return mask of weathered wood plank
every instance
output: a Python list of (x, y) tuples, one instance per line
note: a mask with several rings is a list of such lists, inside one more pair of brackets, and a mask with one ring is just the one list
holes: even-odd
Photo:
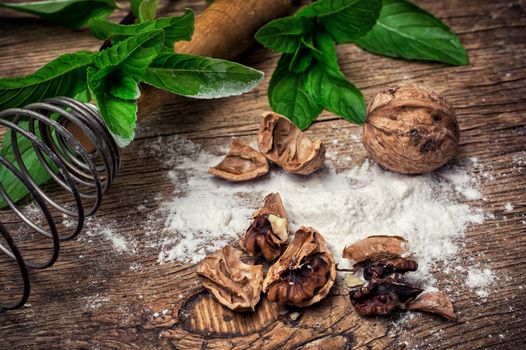
[[(257, 89), (243, 96), (213, 101), (196, 101), (177, 97), (141, 122), (137, 140), (123, 152), (123, 168), (93, 222), (110, 223), (120, 234), (133, 240), (140, 254), (116, 254), (101, 237), (83, 234), (79, 240), (65, 243), (59, 260), (51, 269), (31, 272), (33, 289), (29, 307), (0, 316), (0, 348), (109, 348), (152, 349), (161, 347), (181, 349), (286, 348), (315, 349), (355, 348), (359, 349), (416, 347), (425, 349), (468, 348), (520, 348), (526, 345), (526, 302), (523, 297), (526, 286), (526, 145), (526, 90), (526, 9), (523, 1), (488, 1), (478, 2), (421, 0), (416, 2), (446, 21), (460, 36), (470, 53), (471, 66), (451, 67), (439, 64), (388, 59), (368, 54), (351, 45), (339, 46), (338, 53), (345, 74), (363, 90), (368, 99), (387, 85), (403, 82), (421, 83), (444, 93), (456, 107), (462, 132), (460, 153), (455, 161), (477, 172), (489, 172), (493, 178), (484, 180), (482, 189), (485, 201), (479, 203), (493, 218), (468, 231), (465, 249), (460, 259), (470, 258), (492, 268), (498, 276), (498, 285), (484, 302), (469, 290), (453, 289), (453, 296), (460, 318), (455, 324), (425, 314), (405, 321), (403, 329), (391, 326), (398, 316), (386, 320), (358, 318), (341, 288), (336, 288), (330, 298), (319, 305), (304, 310), (296, 321), (291, 320), (290, 313), (264, 302), (254, 315), (240, 316), (222, 308), (201, 288), (193, 266), (177, 263), (157, 264), (158, 247), (151, 244), (159, 239), (164, 220), (157, 210), (161, 201), (172, 193), (173, 185), (166, 175), (168, 167), (159, 157), (143, 152), (147, 145), (159, 137), (166, 142), (173, 135), (183, 135), (209, 150), (225, 145), (233, 135), (250, 141), (257, 128), (260, 113), (269, 108), (265, 92), (278, 56), (257, 46), (238, 59), (244, 63), (264, 71), (267, 77)], [(65, 30), (3, 10), (0, 25), (0, 76), (15, 76), (31, 72), (58, 55), (78, 49), (96, 50), (100, 44), (86, 31)], [(352, 161), (337, 163), (342, 167), (361, 162), (366, 156), (364, 149), (352, 136), (361, 136), (361, 129), (325, 113), (308, 131), (329, 144), (330, 151), (352, 156)], [(163, 2), (163, 14), (173, 13), (187, 6), (200, 10), (204, 8), (203, 1)], [(451, 285), (461, 277), (437, 272), (441, 286)], [(474, 168), (468, 160), (477, 156), (480, 168)], [(506, 213), (504, 204), (512, 202), (515, 209)], [(0, 257), (0, 273), (6, 274), (7, 268)], [(113, 17), (123, 16), (122, 10)]]

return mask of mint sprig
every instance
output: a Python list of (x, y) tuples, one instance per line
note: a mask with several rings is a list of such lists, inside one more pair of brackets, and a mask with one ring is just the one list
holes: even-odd
[(272, 76), (268, 92), (269, 103), (273, 110), (288, 117), (299, 127), (304, 129), (311, 125), (324, 108), (353, 123), (360, 124), (365, 122), (365, 100), (361, 92), (342, 73), (337, 61), (335, 45), (346, 43), (353, 43), (366, 50), (381, 55), (409, 59), (430, 60), (455, 65), (468, 64), (468, 56), (458, 38), (446, 25), (429, 13), (406, 0), (319, 0), (302, 8), (292, 16), (271, 21), (256, 33), (256, 40), (269, 49), (283, 54)]
[[(194, 28), (194, 16), (192, 11), (187, 9), (183, 15), (154, 19), (157, 1), (144, 0), (131, 2), (132, 13), (126, 17), (126, 23), (136, 19), (135, 24), (126, 25), (113, 23), (100, 18), (92, 18), (89, 23), (96, 37), (106, 41), (101, 52), (88, 52), (84, 51), (63, 55), (50, 62), (34, 73), (24, 77), (0, 79), (0, 109), (22, 107), (30, 103), (57, 96), (74, 97), (86, 102), (95, 101), (105, 123), (119, 146), (123, 147), (129, 144), (135, 136), (136, 118), (138, 109), (137, 100), (140, 95), (139, 84), (142, 82), (173, 93), (194, 98), (220, 98), (245, 93), (257, 85), (263, 77), (263, 73), (240, 64), (219, 59), (174, 53), (174, 42), (191, 39)], [(34, 181), (39, 185), (51, 177), (39, 163), (29, 141), (20, 136), (19, 143), (26, 142), (22, 157)], [(15, 177), (4, 169), (2, 173), (2, 185), (15, 202), (28, 192)], [(1, 154), (16, 166), (6, 137)], [(65, 1), (51, 1), (47, 3), (65, 5)], [(49, 6), (46, 11), (52, 12)]]

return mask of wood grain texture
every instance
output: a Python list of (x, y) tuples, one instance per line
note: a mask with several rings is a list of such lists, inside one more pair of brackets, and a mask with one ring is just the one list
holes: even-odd
[[(137, 140), (123, 151), (123, 167), (116, 182), (90, 226), (99, 223), (111, 224), (119, 234), (134, 240), (137, 254), (117, 254), (101, 236), (90, 236), (86, 231), (78, 240), (64, 243), (59, 261), (51, 269), (31, 272), (33, 290), (28, 307), (0, 315), (0, 349), (50, 349), (55, 348), (106, 349), (401, 349), (405, 348), (434, 349), (523, 349), (526, 345), (526, 172), (526, 4), (522, 1), (442, 1), (420, 0), (415, 2), (432, 12), (453, 28), (469, 51), (471, 64), (465, 67), (451, 67), (437, 63), (411, 62), (374, 56), (351, 45), (338, 46), (339, 60), (345, 73), (364, 93), (367, 99), (386, 86), (403, 82), (423, 84), (444, 94), (456, 108), (461, 130), (461, 147), (455, 162), (481, 175), (484, 201), (472, 203), (492, 215), (484, 224), (469, 229), (459, 259), (466, 263), (479, 263), (494, 270), (498, 279), (487, 299), (481, 299), (471, 290), (463, 289), (459, 281), (466, 275), (446, 274), (437, 267), (436, 275), (441, 288), (449, 288), (459, 315), (459, 322), (451, 322), (427, 315), (415, 314), (401, 323), (399, 315), (384, 319), (361, 319), (354, 313), (342, 286), (337, 286), (328, 299), (318, 305), (302, 310), (298, 318), (291, 317), (292, 310), (280, 309), (265, 301), (253, 315), (237, 315), (219, 306), (201, 287), (193, 265), (157, 262), (159, 249), (154, 243), (161, 239), (164, 220), (158, 206), (175, 190), (167, 174), (170, 169), (161, 156), (143, 151), (154, 141), (169, 145), (175, 135), (183, 136), (201, 145), (205, 150), (216, 151), (235, 136), (245, 141), (253, 140), (261, 113), (268, 109), (266, 89), (278, 56), (260, 47), (254, 47), (239, 58), (240, 62), (264, 71), (267, 77), (257, 89), (242, 96), (212, 101), (197, 101), (176, 97), (140, 122)], [(0, 23), (0, 76), (14, 76), (30, 73), (59, 54), (79, 49), (96, 50), (100, 44), (86, 31), (65, 30), (9, 11), (2, 11)], [(355, 138), (361, 136), (361, 129), (325, 112), (307, 132), (326, 141), (330, 152), (353, 157), (349, 162), (343, 156), (336, 164), (344, 169), (365, 159), (365, 150)], [(194, 0), (162, 3), (161, 14), (178, 13), (186, 6), (202, 11), (205, 2)], [(0, 257), (0, 277), (9, 269)], [(8, 214), (2, 213), (1, 220), (16, 223)], [(513, 210), (506, 212), (505, 203), (513, 203)], [(478, 157), (478, 167), (469, 160)]]

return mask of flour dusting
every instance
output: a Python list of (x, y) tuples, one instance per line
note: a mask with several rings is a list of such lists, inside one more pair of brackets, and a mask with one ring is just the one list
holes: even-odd
[(468, 271), (466, 283), (467, 286), (475, 291), (478, 296), (482, 298), (487, 298), (489, 295), (489, 289), (488, 287), (492, 285), (496, 278), (494, 273), (490, 269), (487, 268), (483, 269), (472, 269)]
[(166, 158), (166, 165), (170, 168), (169, 175), (174, 184), (175, 190), (173, 197), (164, 204), (166, 218), (159, 259), (160, 263), (174, 260), (197, 263), (209, 253), (237, 240), (249, 226), (252, 213), (262, 204), (264, 196), (271, 192), (280, 192), (294, 232), (301, 225), (312, 226), (323, 234), (340, 266), (348, 266), (349, 262), (341, 258), (341, 252), (345, 246), (370, 235), (386, 234), (403, 236), (408, 240), (419, 264), (419, 270), (412, 276), (430, 287), (436, 282), (432, 272), (438, 263), (445, 269), (455, 262), (468, 226), (484, 223), (484, 213), (469, 202), (482, 198), (475, 178), (460, 167), (450, 167), (436, 173), (418, 176), (406, 176), (386, 171), (368, 161), (346, 170), (338, 171), (329, 164), (317, 172), (307, 177), (292, 175), (276, 169), (260, 180), (238, 184), (234, 184), (218, 179), (207, 173), (207, 168), (218, 163), (223, 157), (205, 152), (197, 145), (180, 137), (175, 137), (168, 148), (165, 140), (156, 142), (151, 147), (150, 152), (173, 150)]

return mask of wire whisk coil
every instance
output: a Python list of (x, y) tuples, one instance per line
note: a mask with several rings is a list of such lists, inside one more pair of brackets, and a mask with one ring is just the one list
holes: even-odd
[[(32, 260), (22, 252), (16, 241), (16, 237), (9, 233), (5, 225), (0, 222), (0, 235), (4, 239), (0, 244), (0, 252), (6, 255), (18, 265), (23, 287), (20, 298), (12, 303), (4, 303), (0, 299), (0, 311), (18, 308), (25, 304), (29, 296), (30, 288), (28, 269), (42, 269), (52, 266), (59, 256), (60, 242), (75, 238), (81, 231), (86, 218), (96, 212), (100, 205), (103, 195), (110, 187), (119, 169), (120, 161), (119, 149), (94, 106), (88, 103), (83, 103), (71, 98), (58, 97), (27, 105), (23, 108), (12, 108), (0, 112), (0, 126), (8, 128), (3, 140), (11, 147), (11, 161), (5, 156), (0, 155), (0, 168), (4, 168), (15, 177), (25, 187), (41, 214), (41, 219), (36, 220), (26, 213), (14, 203), (3, 184), (4, 179), (0, 179), (0, 195), (27, 228), (51, 241), (52, 247), (50, 254), (44, 261)], [(21, 149), (20, 143), (24, 138), (30, 141), (30, 145), (39, 163), (57, 185), (63, 188), (73, 199), (73, 204), (63, 204), (46, 193), (33, 177), (24, 161), (23, 153), (28, 149)], [(59, 213), (64, 218), (73, 219), (74, 224), (60, 225), (53, 213)], [(81, 143), (71, 130), (78, 130), (86, 139)]]

